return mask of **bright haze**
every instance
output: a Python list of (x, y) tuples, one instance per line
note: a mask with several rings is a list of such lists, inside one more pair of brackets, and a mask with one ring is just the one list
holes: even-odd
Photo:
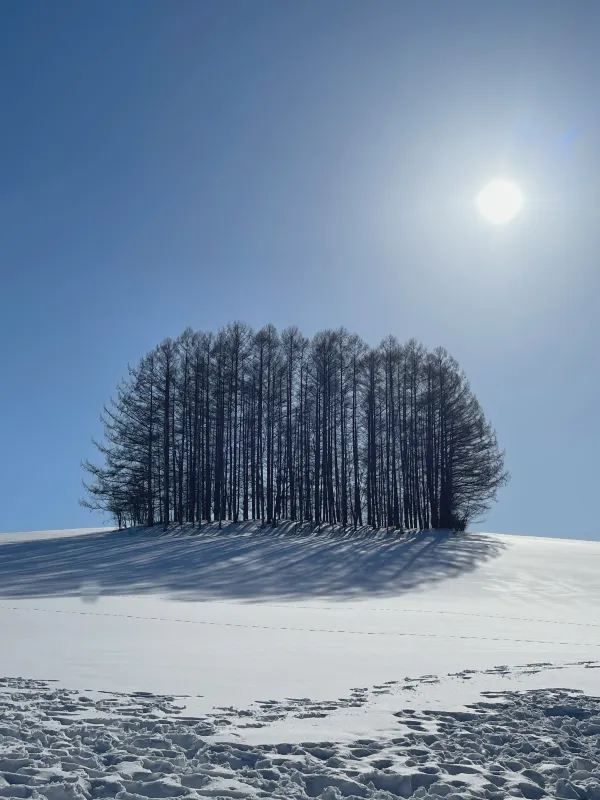
[[(211, 330), (238, 318), (253, 326), (297, 324), (305, 333), (343, 325), (373, 344), (389, 333), (447, 347), (464, 368), (484, 409), (496, 428), (512, 479), (481, 526), (488, 530), (580, 537), (597, 535), (598, 411), (599, 186), (600, 118), (594, 103), (600, 6), (593, 3), (369, 3), (331, 0), (327, 3), (235, 2), (5, 4), (0, 35), (0, 83), (3, 97), (1, 218), (2, 238), (0, 442), (1, 530), (73, 527), (102, 521), (80, 507), (82, 460), (93, 455), (92, 436), (100, 437), (99, 413), (128, 367), (164, 337), (177, 335), (186, 327)], [(493, 180), (508, 179), (517, 187), (523, 203), (506, 224), (496, 224), (478, 210), (477, 195)]]

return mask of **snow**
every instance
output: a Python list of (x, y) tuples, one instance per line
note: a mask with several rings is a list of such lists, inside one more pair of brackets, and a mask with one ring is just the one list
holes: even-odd
[[(347, 532), (282, 526), (276, 530), (245, 523), (234, 526), (115, 532), (96, 530), (0, 535), (0, 642), (0, 772), (0, 796), (85, 797), (339, 797), (446, 796), (477, 797), (600, 797), (600, 706), (594, 698), (600, 687), (600, 543), (491, 534), (430, 533), (404, 537), (395, 533)], [(20, 764), (19, 768), (1, 762), (5, 751)], [(578, 757), (588, 768), (576, 769)]]

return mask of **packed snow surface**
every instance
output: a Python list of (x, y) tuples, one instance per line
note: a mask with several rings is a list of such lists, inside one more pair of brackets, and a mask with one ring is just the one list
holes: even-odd
[(0, 697), (0, 797), (66, 798), (229, 797), (323, 798), (360, 797), (550, 797), (600, 800), (600, 578), (600, 543), (487, 534), (417, 534), (355, 532), (284, 525), (275, 530), (251, 524), (146, 531), (93, 530), (0, 535)]

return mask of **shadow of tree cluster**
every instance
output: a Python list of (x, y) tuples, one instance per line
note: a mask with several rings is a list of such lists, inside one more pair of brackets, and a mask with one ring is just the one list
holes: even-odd
[(33, 540), (0, 544), (0, 597), (7, 598), (77, 596), (89, 583), (96, 583), (103, 594), (162, 594), (190, 600), (238, 600), (259, 602), (272, 599), (293, 600), (323, 597), (334, 599), (357, 599), (363, 596), (390, 596), (437, 583), (476, 569), (480, 564), (499, 555), (506, 545), (491, 536), (472, 533), (456, 535), (441, 530), (405, 536), (367, 530), (352, 531), (327, 528), (320, 531), (288, 524), (275, 529), (257, 527), (256, 523), (229, 524), (220, 531), (213, 525), (179, 528), (163, 532), (156, 529), (136, 529), (88, 534), (60, 539)]

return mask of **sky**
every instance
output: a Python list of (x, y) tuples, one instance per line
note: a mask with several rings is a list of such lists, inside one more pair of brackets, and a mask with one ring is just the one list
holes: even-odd
[[(597, 409), (599, 392), (600, 111), (597, 103), (599, 4), (592, 2), (357, 2), (243, 1), (11, 2), (3, 1), (0, 34), (1, 148), (0, 235), (0, 531), (93, 526), (103, 521), (78, 505), (83, 494), (81, 461), (94, 455), (92, 438), (101, 436), (99, 414), (128, 368), (154, 345), (186, 327), (211, 331), (238, 318), (254, 326), (297, 324), (305, 334), (343, 325), (374, 345), (388, 334), (446, 347), (464, 368), (505, 452), (511, 480), (479, 528), (483, 530), (600, 538), (596, 507), (600, 423)], [(526, 201), (521, 215), (507, 226), (492, 226), (476, 211), (474, 198), (483, 185), (499, 175), (518, 181)]]

